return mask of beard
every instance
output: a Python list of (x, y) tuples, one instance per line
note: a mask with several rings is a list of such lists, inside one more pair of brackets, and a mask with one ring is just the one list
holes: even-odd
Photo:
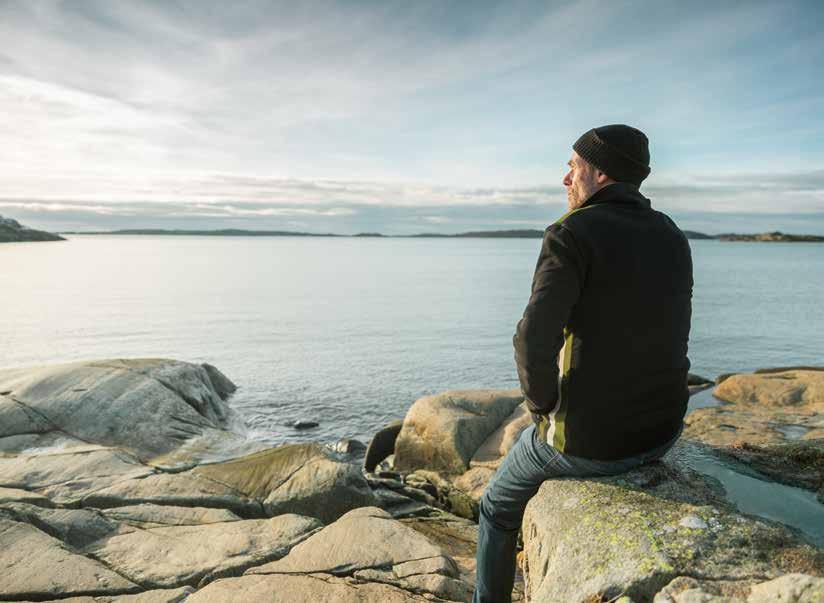
[(573, 210), (579, 207), (597, 191), (597, 184), (589, 179), (584, 178), (580, 178), (573, 182), (571, 186), (567, 188), (568, 206), (568, 210)]

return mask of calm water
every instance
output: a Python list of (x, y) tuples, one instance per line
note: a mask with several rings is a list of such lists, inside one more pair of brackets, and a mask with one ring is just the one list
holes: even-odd
[[(509, 388), (517, 386), (510, 339), (527, 299), (540, 240), (345, 239), (107, 236), (75, 236), (67, 243), (0, 244), (2, 303), (0, 315), (0, 368), (88, 359), (149, 356), (214, 363), (241, 387), (232, 402), (246, 420), (251, 435), (271, 443), (347, 436), (368, 440), (376, 428), (403, 414), (416, 397), (452, 388)], [(801, 363), (824, 363), (824, 244), (771, 244), (692, 241), (695, 270), (694, 312), (690, 351), (694, 371), (711, 378), (722, 372)], [(320, 421), (320, 428), (298, 433), (284, 423), (300, 418)]]

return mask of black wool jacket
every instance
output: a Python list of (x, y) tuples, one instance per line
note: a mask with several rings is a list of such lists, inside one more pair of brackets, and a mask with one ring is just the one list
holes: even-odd
[(614, 183), (598, 191), (579, 208), (570, 212), (546, 229), (532, 284), (531, 296), (513, 339), (518, 376), (540, 437), (563, 453), (597, 460), (614, 460), (642, 453), (673, 439), (681, 427), (688, 401), (687, 374), (690, 364), (687, 356), (693, 282), (691, 252), (685, 236), (667, 215), (652, 209), (649, 202), (632, 183)]

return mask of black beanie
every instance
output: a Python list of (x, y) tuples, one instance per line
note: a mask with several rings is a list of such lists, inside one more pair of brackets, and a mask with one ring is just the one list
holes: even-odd
[(650, 158), (648, 146), (648, 139), (642, 131), (626, 125), (617, 124), (594, 128), (584, 133), (572, 146), (578, 155), (613, 179), (620, 182), (628, 182), (639, 186), (651, 171), (649, 166)]

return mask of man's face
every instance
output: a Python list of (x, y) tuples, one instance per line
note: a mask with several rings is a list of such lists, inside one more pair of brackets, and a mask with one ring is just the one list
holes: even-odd
[(569, 169), (563, 180), (563, 184), (567, 188), (568, 208), (570, 211), (579, 207), (600, 188), (595, 168), (580, 157), (574, 150), (573, 154), (568, 163)]

